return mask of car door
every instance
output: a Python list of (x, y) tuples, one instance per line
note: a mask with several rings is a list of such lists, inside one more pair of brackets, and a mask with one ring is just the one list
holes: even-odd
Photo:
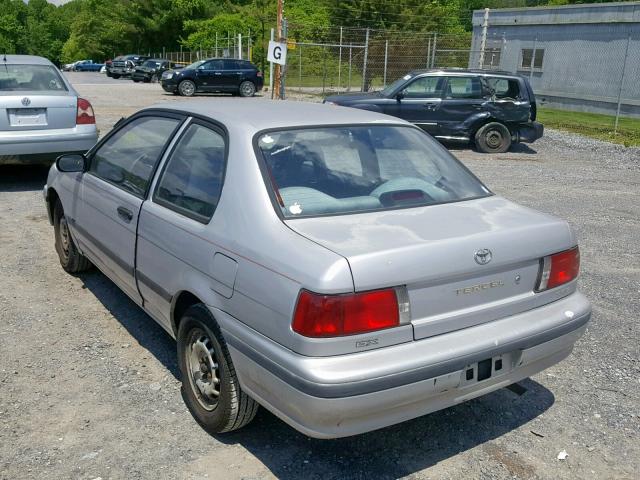
[(196, 86), (203, 91), (214, 91), (223, 88), (222, 82), (223, 68), (223, 60), (210, 60), (197, 68), (196, 73)]
[[(208, 225), (216, 209), (221, 193), (226, 167), (226, 139), (222, 129), (203, 121), (195, 120), (184, 129), (165, 162), (153, 186), (151, 200), (144, 203), (140, 214), (137, 248), (137, 272), (138, 286), (145, 301), (145, 307), (171, 332), (170, 311), (173, 296), (190, 281), (203, 291), (195, 293), (203, 300), (211, 296), (212, 290), (230, 298), (234, 286), (236, 265), (234, 260), (222, 253), (218, 254), (213, 244), (207, 240)], [(217, 281), (211, 277), (217, 267)]]
[(490, 98), (488, 91), (484, 88), (481, 78), (476, 76), (450, 76), (448, 79), (443, 99), (438, 114), (439, 116), (438, 121), (441, 126), (442, 135), (447, 136), (467, 136), (468, 132), (463, 127), (464, 122), (470, 119), (487, 108), (485, 104)]
[(237, 89), (246, 72), (245, 64), (241, 60), (225, 59), (224, 62), (224, 68), (221, 80), (224, 89), (233, 91)]
[(384, 113), (396, 116), (415, 124), (429, 133), (435, 135), (439, 134), (440, 130), (437, 120), (439, 107), (442, 101), (442, 96), (446, 83), (446, 79), (441, 76), (424, 76), (415, 79), (403, 89), (399, 97), (395, 103), (388, 103), (383, 107)]
[(139, 212), (158, 162), (166, 145), (181, 121), (179, 116), (142, 115), (124, 124), (105, 139), (90, 156), (88, 170), (82, 177), (78, 203), (73, 226), (78, 235), (79, 247), (94, 263), (135, 301), (140, 303), (141, 299), (134, 280), (136, 232)]

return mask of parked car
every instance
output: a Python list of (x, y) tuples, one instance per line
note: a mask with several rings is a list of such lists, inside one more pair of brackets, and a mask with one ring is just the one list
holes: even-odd
[(128, 77), (132, 74), (136, 67), (140, 65), (145, 61), (151, 57), (134, 54), (130, 54), (128, 55), (118, 56), (110, 62), (105, 62), (107, 68), (106, 71), (107, 76), (117, 79), (123, 77)]
[(0, 147), (0, 164), (25, 164), (52, 163), (58, 155), (68, 152), (84, 153), (94, 145), (98, 137), (93, 109), (89, 101), (81, 98), (57, 68), (48, 60), (42, 57), (22, 55), (2, 55), (0, 59)]
[(524, 142), (531, 143), (543, 136), (543, 125), (536, 121), (536, 99), (527, 77), (503, 72), (450, 69), (412, 71), (379, 92), (335, 95), (325, 98), (326, 103), (352, 107), (384, 113), (402, 118), (422, 128), (439, 140), (450, 142), (474, 143), (478, 150), (487, 153), (505, 153), (513, 143)]
[(76, 68), (80, 65), (88, 63), (93, 63), (93, 61), (91, 60), (79, 60), (73, 63), (65, 64), (61, 67), (63, 71), (76, 71)]
[(165, 103), (143, 110), (120, 123), (85, 155), (62, 155), (50, 171), (44, 193), (61, 266), (73, 274), (95, 265), (176, 339), (184, 398), (194, 417), (211, 433), (237, 429), (252, 420), (259, 403), (306, 435), (323, 438), (348, 436), (394, 424), (479, 396), (531, 376), (567, 357), (589, 321), (591, 305), (577, 289), (579, 255), (576, 238), (566, 221), (518, 205), (492, 193), (448, 151), (420, 129), (399, 119), (367, 111), (298, 102), (222, 102), (206, 100)]
[(79, 64), (75, 67), (75, 71), (81, 72), (83, 71), (100, 72), (101, 70), (105, 65), (101, 63), (93, 63), (93, 61), (89, 62), (91, 63), (83, 63)]
[(227, 59), (220, 59), (214, 58), (195, 62), (179, 71), (169, 70), (162, 74), (162, 87), (165, 91), (186, 96), (192, 96), (199, 92), (210, 92), (238, 94), (244, 97), (250, 97), (263, 88), (263, 74), (257, 67), (247, 60)]
[(157, 83), (164, 72), (170, 69), (176, 71), (184, 68), (184, 65), (179, 63), (164, 59), (149, 59), (136, 68), (131, 75), (131, 77), (134, 82), (138, 82), (142, 81), (146, 83)]

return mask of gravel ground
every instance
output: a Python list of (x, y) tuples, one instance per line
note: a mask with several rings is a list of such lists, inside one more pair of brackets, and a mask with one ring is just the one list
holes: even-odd
[[(53, 231), (47, 221), (41, 193), (47, 170), (6, 168), (0, 170), (0, 242), (0, 470), (0, 479), (142, 479), (389, 478), (433, 479), (486, 478), (626, 478), (640, 478), (640, 338), (637, 320), (640, 312), (640, 152), (551, 130), (540, 142), (500, 155), (482, 155), (463, 148), (452, 151), (495, 191), (520, 203), (567, 218), (579, 235), (582, 254), (582, 289), (594, 303), (594, 315), (588, 331), (567, 360), (520, 384), (527, 390), (520, 396), (507, 388), (458, 406), (379, 431), (346, 439), (325, 442), (304, 437), (262, 409), (252, 424), (236, 433), (211, 437), (199, 428), (188, 412), (180, 395), (174, 343), (163, 330), (129, 301), (106, 277), (96, 271), (76, 277), (63, 273), (53, 249)], [(110, 80), (96, 74), (69, 74), (79, 91), (92, 101), (103, 133), (120, 117), (162, 99), (176, 100), (157, 86)], [(568, 452), (565, 461), (557, 458), (561, 451)]]

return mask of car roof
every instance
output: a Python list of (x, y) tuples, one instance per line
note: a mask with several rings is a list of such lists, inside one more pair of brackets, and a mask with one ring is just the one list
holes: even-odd
[(411, 75), (434, 74), (459, 75), (467, 75), (490, 76), (508, 76), (516, 78), (520, 77), (520, 75), (511, 72), (498, 70), (485, 70), (473, 69), (451, 68), (438, 68), (436, 69), (429, 69), (415, 70), (410, 72)]
[(200, 99), (156, 104), (148, 109), (166, 109), (210, 118), (228, 126), (251, 126), (256, 132), (264, 129), (329, 125), (372, 124), (377, 123), (407, 125), (407, 122), (396, 117), (359, 109), (316, 103), (293, 101), (278, 101), (255, 99), (204, 99)]
[(49, 60), (43, 57), (38, 56), (26, 55), (13, 55), (10, 54), (6, 55), (0, 55), (0, 66), (3, 62), (6, 57), (6, 64), (13, 64), (46, 65), (53, 65)]

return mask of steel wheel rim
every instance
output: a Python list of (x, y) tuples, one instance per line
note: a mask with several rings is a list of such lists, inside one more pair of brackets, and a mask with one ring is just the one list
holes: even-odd
[(66, 218), (62, 216), (59, 222), (59, 234), (60, 246), (62, 250), (65, 257), (68, 257), (69, 253), (70, 241), (70, 235)]
[(189, 96), (193, 95), (195, 89), (193, 84), (192, 83), (187, 81), (188, 82), (183, 82), (180, 86), (180, 90), (183, 95), (185, 96)]
[(487, 144), (490, 148), (495, 149), (499, 148), (502, 145), (503, 139), (501, 132), (495, 130), (491, 130), (486, 134), (485, 139)]
[(253, 88), (252, 84), (248, 83), (243, 84), (242, 87), (242, 92), (244, 96), (252, 96), (254, 92), (254, 88)]
[(214, 410), (217, 406), (220, 395), (220, 378), (219, 365), (216, 361), (216, 357), (213, 342), (206, 332), (201, 329), (194, 329), (190, 334), (185, 353), (186, 357), (187, 373), (190, 386), (198, 402), (205, 410), (210, 411)]

